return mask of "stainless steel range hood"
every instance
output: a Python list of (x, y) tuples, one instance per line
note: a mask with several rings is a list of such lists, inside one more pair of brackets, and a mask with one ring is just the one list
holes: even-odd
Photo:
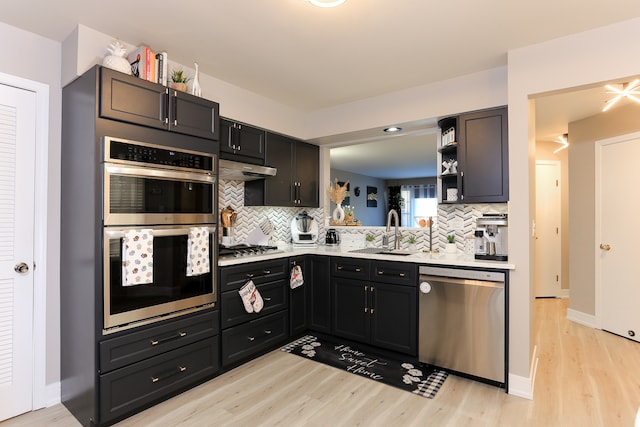
[(261, 179), (271, 176), (276, 176), (277, 169), (271, 167), (233, 161), (223, 159), (219, 159), (219, 175), (220, 179), (229, 180), (240, 180), (245, 181)]

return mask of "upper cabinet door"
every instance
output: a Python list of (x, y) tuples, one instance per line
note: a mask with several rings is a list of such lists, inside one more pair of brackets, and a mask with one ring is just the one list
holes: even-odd
[(209, 100), (172, 89), (169, 89), (170, 96), (169, 121), (169, 130), (180, 133), (204, 138), (214, 140), (218, 140), (220, 136), (219, 123), (219, 104)]
[(135, 77), (130, 76), (107, 68), (101, 68), (99, 115), (101, 117), (162, 129), (168, 129), (168, 96), (166, 87)]
[(296, 171), (297, 199), (296, 206), (311, 207), (319, 207), (319, 147), (311, 144), (300, 142), (296, 144), (295, 165)]
[(267, 177), (264, 181), (264, 206), (293, 206), (294, 194), (295, 170), (294, 166), (295, 146), (295, 140), (287, 137), (269, 132), (267, 135), (267, 146), (265, 162), (268, 166), (274, 167), (278, 170), (275, 176)]
[[(221, 157), (231, 160), (245, 160), (254, 163), (263, 164), (265, 157), (265, 131), (255, 127), (241, 123), (220, 118), (221, 136), (221, 142), (220, 149), (222, 153)], [(244, 159), (245, 156), (252, 159)], [(229, 156), (223, 155), (228, 152)], [(260, 160), (257, 163), (254, 159)]]
[(168, 130), (188, 135), (214, 140), (219, 140), (219, 105), (215, 102), (171, 89), (164, 86), (106, 68), (101, 68), (100, 99), (100, 108), (99, 115), (102, 117), (150, 127)]
[(507, 202), (509, 197), (508, 188), (508, 142), (507, 107), (461, 115), (459, 122), (459, 134), (461, 142), (459, 149), (459, 166), (462, 176), (462, 203), (492, 203)]

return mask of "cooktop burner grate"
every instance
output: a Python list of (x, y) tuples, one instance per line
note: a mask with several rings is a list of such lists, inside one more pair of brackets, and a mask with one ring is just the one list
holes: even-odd
[(238, 244), (240, 245), (226, 246), (220, 246), (218, 253), (220, 259), (239, 257), (247, 257), (268, 254), (280, 253), (284, 251), (278, 249), (276, 246), (260, 245), (254, 245)]

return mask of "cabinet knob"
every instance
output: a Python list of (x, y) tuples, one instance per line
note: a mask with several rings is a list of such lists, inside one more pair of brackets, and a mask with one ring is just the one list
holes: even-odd
[(600, 244), (600, 246), (599, 246), (601, 250), (605, 251), (609, 251), (611, 250), (611, 246), (608, 244)]

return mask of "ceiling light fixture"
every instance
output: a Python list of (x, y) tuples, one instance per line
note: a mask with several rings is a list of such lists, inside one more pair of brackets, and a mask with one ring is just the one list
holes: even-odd
[(308, 0), (310, 3), (316, 6), (326, 8), (330, 8), (339, 6), (345, 2), (347, 0)]
[(640, 95), (639, 86), (640, 80), (636, 80), (631, 83), (622, 83), (622, 90), (619, 89), (611, 85), (606, 85), (607, 93), (613, 93), (617, 95), (615, 97), (605, 102), (605, 106), (602, 111), (604, 112), (609, 109), (622, 98), (625, 97), (633, 100), (640, 103), (640, 99), (634, 95)]
[(391, 133), (399, 132), (403, 129), (400, 127), (393, 126), (384, 129), (384, 132)]
[(562, 150), (567, 148), (569, 146), (568, 139), (568, 134), (563, 134), (565, 135), (558, 136), (558, 138), (553, 142), (557, 142), (563, 145), (561, 145), (561, 146), (554, 151), (553, 150), (553, 154), (555, 154)]

